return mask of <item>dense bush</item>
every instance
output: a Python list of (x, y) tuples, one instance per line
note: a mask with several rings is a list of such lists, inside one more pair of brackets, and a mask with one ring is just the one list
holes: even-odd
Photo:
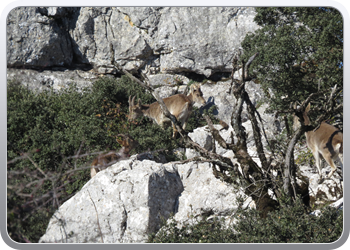
[[(169, 158), (174, 159), (171, 150), (179, 146), (178, 141), (171, 139), (172, 133), (172, 127), (165, 130), (154, 124), (148, 118), (143, 118), (131, 123), (127, 121), (128, 105), (128, 97), (131, 95), (141, 99), (145, 104), (155, 101), (151, 94), (145, 92), (143, 88), (132, 82), (126, 76), (119, 79), (103, 78), (95, 82), (92, 87), (79, 90), (73, 85), (66, 89), (57, 93), (46, 91), (35, 93), (15, 82), (9, 82), (7, 86), (7, 153), (8, 161), (13, 161), (8, 167), (8, 230), (10, 237), (16, 241), (21, 242), (27, 241), (36, 242), (45, 231), (48, 221), (57, 207), (74, 194), (90, 179), (88, 167), (94, 155), (76, 159), (68, 158), (75, 155), (79, 150), (81, 154), (121, 148), (114, 138), (118, 133), (128, 133), (139, 141), (140, 145), (131, 153), (137, 153), (149, 150), (166, 149)], [(48, 174), (56, 174), (60, 176), (54, 182), (49, 178), (45, 179), (42, 172)], [(85, 166), (87, 169), (65, 174), (75, 167), (80, 168)], [(57, 194), (52, 192), (54, 184), (57, 189)], [(40, 178), (44, 178), (45, 180), (41, 183)]]
[(212, 219), (214, 220), (206, 221), (205, 220), (197, 221), (195, 225), (190, 225), (189, 223), (185, 223), (182, 227), (178, 228), (175, 220), (171, 220), (167, 225), (161, 228), (157, 234), (153, 234), (149, 236), (148, 243), (230, 243), (235, 236), (231, 228), (227, 229), (223, 226), (223, 221), (217, 218)]
[(278, 210), (269, 213), (267, 219), (260, 219), (256, 210), (242, 211), (241, 215), (244, 219), (239, 222), (234, 228), (240, 234), (237, 234), (237, 242), (248, 242), (255, 243), (259, 242), (264, 243), (270, 242), (277, 243), (328, 243), (336, 241), (341, 236), (343, 228), (343, 216), (342, 211), (332, 207), (323, 208), (321, 216), (317, 216), (310, 214), (310, 210), (304, 206), (302, 200), (299, 199), (290, 205), (284, 205)]
[[(257, 7), (254, 21), (262, 28), (247, 34), (241, 44), (244, 52), (243, 58), (246, 62), (252, 54), (259, 52), (259, 56), (253, 62), (250, 69), (256, 76), (265, 92), (269, 106), (268, 110), (283, 111), (288, 110), (290, 103), (304, 101), (311, 93), (315, 93), (319, 90), (329, 89), (335, 85), (341, 86), (343, 82), (343, 18), (341, 13), (335, 8), (305, 7)], [(323, 107), (324, 101), (319, 98), (312, 101), (314, 106)], [(339, 102), (344, 102), (341, 94), (337, 98)], [(303, 25), (294, 25), (297, 23), (303, 23)], [(337, 115), (342, 114), (342, 109)]]
[(302, 200), (298, 199), (293, 205), (286, 205), (287, 203), (279, 202), (284, 205), (278, 210), (269, 213), (266, 219), (261, 218), (257, 210), (253, 209), (239, 209), (232, 218), (237, 220), (237, 223), (226, 227), (223, 221), (216, 218), (208, 220), (197, 221), (197, 224), (191, 224), (187, 223), (179, 229), (174, 221), (165, 226), (156, 234), (150, 235), (149, 242), (156, 243), (330, 243), (336, 241), (341, 236), (343, 228), (343, 215), (341, 210), (331, 207), (327, 207), (322, 210), (321, 216), (316, 216), (311, 214), (308, 208), (303, 205)]

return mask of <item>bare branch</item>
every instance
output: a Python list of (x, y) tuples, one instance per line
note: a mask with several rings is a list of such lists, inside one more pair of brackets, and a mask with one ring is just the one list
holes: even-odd
[(100, 232), (101, 238), (102, 243), (104, 243), (103, 236), (100, 225), (99, 220), (97, 209), (95, 204), (91, 197), (89, 190), (86, 191), (90, 194), (89, 195), (90, 199), (92, 202), (96, 212), (97, 222), (98, 227)]
[(214, 128), (213, 123), (209, 116), (208, 115), (204, 115), (204, 117), (206, 120), (209, 128), (214, 138), (220, 145), (222, 147), (225, 149), (229, 149), (229, 148), (226, 142), (221, 136), (218, 130)]
[[(77, 153), (75, 154), (79, 157), (80, 152), (82, 147), (84, 143), (84, 141), (83, 139), (80, 145)], [(74, 167), (76, 170), (76, 167), (77, 159), (74, 163)]]
[(260, 53), (256, 53), (248, 59), (248, 61), (245, 66), (245, 70), (244, 70), (245, 72), (244, 77), (245, 81), (250, 81), (252, 79), (249, 75), (249, 69), (250, 65), (253, 61), (259, 54)]
[(32, 160), (28, 153), (26, 153), (24, 154), (26, 158), (28, 158), (37, 170), (41, 173), (47, 178), (48, 178), (48, 177), (42, 169)]

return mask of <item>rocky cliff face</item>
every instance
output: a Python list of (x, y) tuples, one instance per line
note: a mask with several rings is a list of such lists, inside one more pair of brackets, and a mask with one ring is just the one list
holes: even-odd
[(254, 8), (236, 7), (227, 8), (221, 7), (170, 7), (135, 7), (73, 8), (51, 7), (45, 8), (31, 7), (13, 9), (7, 17), (7, 54), (8, 66), (44, 69), (54, 67), (71, 67), (79, 65), (92, 66), (100, 73), (116, 73), (111, 64), (112, 59), (126, 69), (134, 71), (140, 69), (147, 73), (169, 73), (191, 72), (209, 77), (218, 72), (230, 72), (232, 58), (238, 50), (241, 42), (247, 32), (252, 32), (259, 27), (252, 21), (255, 15)]
[(72, 41), (67, 30), (67, 22), (64, 17), (74, 10), (67, 7), (67, 9), (57, 8), (55, 12), (52, 8), (41, 8), (29, 7), (27, 8), (17, 8), (11, 11), (7, 18), (7, 66), (12, 67), (44, 68), (56, 66), (62, 67), (71, 65), (73, 61)]

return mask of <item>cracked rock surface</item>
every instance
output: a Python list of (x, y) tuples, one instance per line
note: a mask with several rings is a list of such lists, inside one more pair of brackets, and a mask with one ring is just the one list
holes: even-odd
[(51, 219), (46, 232), (40, 239), (39, 243), (52, 243), (56, 242), (65, 243), (82, 243), (86, 242), (105, 243), (128, 243), (145, 242), (149, 234), (158, 230), (161, 223), (161, 219), (168, 218), (171, 214), (175, 212), (178, 197), (184, 189), (178, 173), (171, 165), (165, 165), (148, 160), (139, 161), (133, 156), (131, 159), (122, 161), (100, 172), (93, 178), (74, 196), (63, 204), (55, 213)]
[(99, 73), (117, 73), (110, 61), (116, 62), (125, 69), (134, 72), (141, 70), (145, 73), (159, 74), (191, 72), (209, 77), (218, 72), (231, 72), (232, 66), (232, 57), (239, 51), (241, 41), (248, 32), (253, 32), (260, 27), (254, 22), (255, 10), (251, 7), (80, 7), (19, 7), (10, 12), (7, 19), (7, 62), (9, 67), (20, 67), (40, 69), (46, 69), (52, 67), (72, 67), (76, 65), (83, 65), (91, 67)]

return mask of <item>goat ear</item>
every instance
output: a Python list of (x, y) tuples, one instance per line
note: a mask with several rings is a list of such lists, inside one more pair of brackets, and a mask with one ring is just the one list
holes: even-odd
[(198, 83), (194, 83), (196, 84), (193, 84), (193, 91), (199, 91), (200, 89), (200, 85)]
[(116, 141), (121, 145), (123, 145), (123, 140), (121, 140), (117, 138)]
[(308, 113), (310, 109), (311, 106), (310, 103), (309, 103), (305, 110), (305, 113)]
[(190, 93), (193, 93), (195, 89), (195, 87), (193, 83), (191, 86), (190, 84)]

